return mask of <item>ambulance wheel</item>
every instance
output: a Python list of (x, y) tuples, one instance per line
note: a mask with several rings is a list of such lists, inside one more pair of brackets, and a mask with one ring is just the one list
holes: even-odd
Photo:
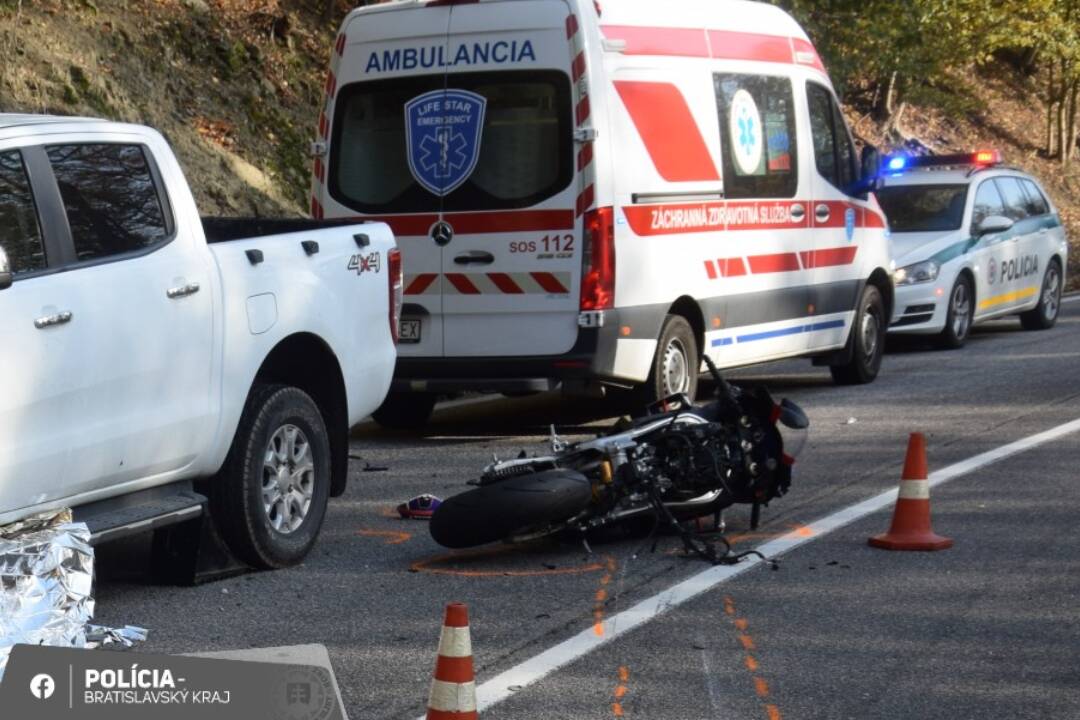
[(851, 359), (847, 364), (829, 367), (835, 383), (842, 385), (866, 384), (873, 381), (879, 372), (884, 352), (885, 328), (885, 316), (884, 303), (879, 289), (871, 284), (867, 284), (863, 291), (848, 342), (851, 350)]
[(660, 338), (653, 361), (648, 380), (636, 389), (634, 400), (638, 408), (643, 408), (671, 395), (685, 393), (693, 400), (696, 394), (698, 379), (698, 370), (701, 362), (694, 333), (686, 319), (677, 315), (667, 315), (661, 329)]
[(961, 275), (956, 281), (950, 294), (945, 326), (937, 340), (938, 347), (948, 349), (959, 349), (965, 344), (971, 330), (974, 306), (971, 280), (965, 275)]
[(433, 411), (437, 397), (434, 393), (391, 392), (371, 417), (383, 428), (394, 429), (414, 430), (425, 426)]
[(1062, 287), (1060, 266), (1056, 258), (1050, 261), (1043, 279), (1038, 305), (1031, 310), (1020, 314), (1022, 327), (1026, 330), (1045, 330), (1054, 326), (1058, 317)]

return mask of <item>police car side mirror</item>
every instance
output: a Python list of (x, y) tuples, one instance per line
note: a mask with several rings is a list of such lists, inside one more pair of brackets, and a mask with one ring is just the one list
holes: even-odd
[(9, 288), (13, 282), (13, 274), (11, 271), (9, 260), (3, 248), (0, 248), (0, 291)]
[(986, 217), (977, 224), (975, 233), (977, 237), (982, 237), (986, 235), (1006, 232), (1012, 228), (1014, 224), (1013, 220), (1007, 217), (1000, 215), (992, 215)]

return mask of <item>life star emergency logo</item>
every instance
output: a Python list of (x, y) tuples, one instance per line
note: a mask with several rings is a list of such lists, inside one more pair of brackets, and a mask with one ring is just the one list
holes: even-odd
[(445, 196), (465, 182), (477, 166), (487, 99), (477, 94), (465, 90), (448, 89), (429, 92), (413, 98), (405, 106), (407, 155), (410, 171), (418, 183), (435, 195)]
[(763, 128), (756, 102), (748, 91), (740, 89), (732, 97), (730, 111), (729, 128), (734, 159), (740, 174), (747, 175), (757, 174), (761, 164), (763, 149)]

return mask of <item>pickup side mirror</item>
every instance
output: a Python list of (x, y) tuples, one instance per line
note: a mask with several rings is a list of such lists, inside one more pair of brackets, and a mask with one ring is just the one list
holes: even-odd
[(1007, 217), (1000, 215), (992, 215), (986, 217), (977, 224), (974, 233), (977, 237), (982, 237), (989, 234), (994, 234), (1006, 232), (1012, 228), (1014, 224), (1013, 220)]
[(13, 282), (13, 275), (8, 258), (3, 248), (0, 248), (0, 291), (9, 288)]

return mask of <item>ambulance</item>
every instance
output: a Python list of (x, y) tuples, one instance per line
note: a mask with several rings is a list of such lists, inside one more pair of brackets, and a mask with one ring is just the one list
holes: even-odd
[(885, 217), (872, 195), (879, 159), (873, 148), (858, 156), (821, 59), (806, 34), (788, 14), (769, 4), (731, 0), (401, 0), (359, 8), (347, 16), (335, 41), (315, 152), (311, 209), (315, 218), (366, 218), (389, 223), (403, 252), (406, 278), (394, 390), (375, 418), (386, 425), (415, 426), (425, 422), (439, 394), (468, 390), (521, 394), (560, 387), (571, 393), (631, 389), (643, 403), (695, 389), (704, 354), (724, 368), (805, 355), (830, 368), (838, 383), (870, 383), (878, 373), (894, 297)]

